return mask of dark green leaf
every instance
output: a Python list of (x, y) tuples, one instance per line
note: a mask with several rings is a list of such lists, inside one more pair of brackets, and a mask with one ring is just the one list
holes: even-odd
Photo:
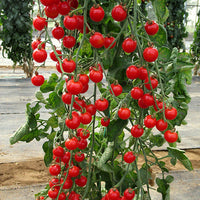
[(166, 21), (169, 15), (169, 11), (167, 7), (166, 6), (166, 2), (165, 0), (159, 1), (161, 0), (152, 0), (152, 3), (153, 7), (158, 19), (158, 22), (162, 24)]
[(159, 58), (158, 58), (160, 61), (167, 62), (169, 61), (171, 54), (171, 50), (169, 48), (165, 47), (162, 47), (158, 49), (159, 54)]
[(191, 162), (185, 154), (185, 151), (181, 150), (171, 147), (167, 147), (169, 156), (176, 158), (182, 163), (184, 167), (190, 171), (194, 169), (193, 168)]
[(150, 138), (150, 140), (153, 144), (155, 146), (161, 147), (165, 142), (165, 140), (162, 135), (158, 134), (160, 135), (152, 135), (154, 134), (150, 135), (149, 140)]
[(57, 128), (58, 126), (58, 118), (55, 116), (50, 117), (47, 121), (47, 124), (53, 128)]
[(48, 141), (43, 144), (43, 151), (45, 152), (44, 161), (46, 166), (48, 167), (51, 162), (52, 162), (53, 158), (53, 152), (52, 154), (53, 148), (53, 142), (54, 141), (50, 140)]
[(116, 137), (118, 137), (122, 132), (124, 128), (128, 123), (128, 121), (126, 120), (116, 119), (118, 120), (112, 120), (109, 125), (107, 129), (108, 141), (114, 141)]
[[(158, 33), (152, 36), (150, 36), (150, 38), (155, 45), (159, 47), (164, 46), (162, 45), (166, 45), (167, 41), (167, 33), (165, 29), (162, 25), (159, 25), (159, 31), (157, 32)], [(161, 55), (163, 59), (163, 55), (161, 53)], [(168, 53), (169, 55), (169, 52)]]
[(18, 129), (10, 138), (10, 144), (14, 144), (19, 141), (20, 141), (20, 139), (24, 136), (29, 133), (29, 128), (28, 123), (26, 123)]

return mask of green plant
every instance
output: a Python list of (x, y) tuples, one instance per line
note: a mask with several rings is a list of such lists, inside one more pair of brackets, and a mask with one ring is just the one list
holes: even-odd
[[(138, 199), (151, 199), (151, 187), (149, 180), (153, 182), (152, 169), (155, 165), (159, 167), (162, 174), (162, 178), (156, 178), (157, 191), (161, 193), (163, 199), (169, 199), (170, 184), (173, 180), (172, 176), (165, 176), (168, 170), (161, 158), (157, 158), (152, 148), (156, 146), (161, 147), (168, 139), (168, 156), (174, 166), (178, 159), (188, 170), (192, 170), (192, 164), (183, 152), (176, 147), (176, 143), (182, 141), (177, 131), (175, 133), (178, 137), (172, 140), (167, 131), (174, 130), (175, 126), (187, 123), (183, 120), (187, 114), (188, 106), (190, 99), (185, 84), (191, 84), (191, 71), (192, 67), (187, 53), (179, 53), (177, 47), (171, 51), (168, 47), (166, 30), (163, 26), (164, 21), (163, 16), (167, 17), (168, 10), (165, 6), (165, 2), (157, 1), (152, 1), (158, 19), (159, 29), (157, 33), (149, 36), (145, 30), (145, 24), (148, 20), (141, 11), (137, 1), (128, 0), (125, 7), (113, 0), (96, 1), (104, 9), (105, 17), (100, 22), (94, 22), (89, 16), (89, 10), (93, 7), (93, 3), (86, 0), (79, 2), (75, 9), (71, 8), (70, 14), (58, 19), (46, 19), (47, 22), (54, 22), (58, 28), (58, 20), (68, 22), (72, 20), (73, 24), (64, 23), (65, 36), (72, 35), (77, 43), (70, 48), (65, 48), (62, 44), (62, 55), (57, 53), (47, 27), (44, 26), (46, 37), (46, 42), (50, 43), (58, 61), (56, 65), (59, 75), (54, 73), (40, 86), (40, 90), (36, 92), (36, 101), (26, 107), (27, 120), (10, 139), (11, 144), (21, 141), (29, 142), (34, 139), (39, 140), (44, 139), (43, 149), (45, 153), (44, 162), (49, 168), (50, 173), (54, 176), (45, 189), (36, 195), (37, 199), (50, 197), (58, 200), (67, 197), (67, 199), (119, 199), (120, 195), (124, 195), (123, 199), (133, 199), (134, 195)], [(40, 115), (40, 111), (42, 107), (49, 111), (50, 117), (44, 120)], [(106, 35), (116, 38), (108, 46), (104, 44)], [(77, 154), (86, 156), (82, 162), (77, 161)], [(38, 0), (40, 13), (40, 17), (45, 17), (42, 11), (43, 7)], [(65, 64), (69, 60), (76, 64), (75, 68)], [(138, 166), (138, 157), (143, 157), (143, 164)], [(81, 24), (74, 26), (77, 18)], [(116, 16), (116, 6), (120, 8), (119, 12)], [(89, 86), (91, 92), (87, 92)], [(156, 131), (154, 127), (161, 131)]]
[(1, 45), (3, 48), (3, 55), (4, 57), (6, 52), (8, 58), (12, 60), (14, 64), (14, 68), (18, 62), (23, 68), (24, 72), (26, 73), (27, 77), (31, 77), (33, 72), (32, 51), (31, 47), (32, 37), (32, 24), (30, 14), (32, 8), (33, 0), (23, 1), (16, 0), (18, 1), (12, 0), (2, 0), (0, 3), (0, 7), (1, 13), (0, 18), (2, 29), (0, 29), (0, 38), (2, 41)]
[(193, 42), (190, 47), (190, 52), (192, 57), (192, 61), (195, 65), (194, 71), (194, 75), (197, 75), (197, 73), (200, 67), (200, 10), (197, 15), (198, 15), (198, 20), (195, 26), (196, 27), (193, 38)]
[(169, 16), (166, 21), (165, 24), (168, 36), (168, 40), (171, 46), (171, 48), (176, 47), (180, 50), (181, 49), (183, 49), (185, 52), (185, 46), (183, 40), (185, 38), (188, 36), (188, 32), (186, 31), (186, 27), (185, 25), (187, 21), (187, 18), (188, 14), (186, 11), (185, 4), (186, 0), (178, 0), (180, 1), (174, 0), (167, 0), (166, 3), (169, 10)]

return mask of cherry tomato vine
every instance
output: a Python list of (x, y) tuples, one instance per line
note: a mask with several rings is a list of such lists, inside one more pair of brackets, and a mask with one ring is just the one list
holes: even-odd
[[(27, 120), (10, 139), (11, 144), (21, 141), (29, 142), (34, 139), (39, 140), (46, 138), (43, 147), (45, 153), (44, 160), (52, 177), (45, 189), (36, 195), (37, 199), (74, 199), (100, 199), (115, 200), (122, 199), (126, 200), (133, 199), (151, 199), (151, 193), (154, 183), (153, 167), (157, 165), (160, 169), (162, 177), (156, 179), (157, 191), (161, 193), (163, 199), (168, 199), (170, 183), (173, 181), (173, 177), (164, 173), (169, 172), (162, 159), (169, 157), (174, 166), (178, 159), (188, 170), (192, 170), (191, 163), (182, 150), (177, 149), (177, 144), (181, 139), (180, 135), (175, 128), (183, 123), (186, 115), (190, 98), (184, 85), (191, 80), (191, 68), (186, 67), (183, 71), (184, 66), (187, 62), (182, 54), (175, 48), (171, 51), (167, 45), (167, 36), (161, 19), (165, 11), (159, 9), (161, 2), (158, 4), (152, 1), (158, 20), (157, 22), (146, 18), (143, 14), (137, 0), (128, 0), (122, 3), (118, 1), (85, 1), (70, 0), (66, 1), (52, 0), (38, 0), (39, 12), (33, 23), (34, 28), (42, 32), (38, 34), (46, 34), (46, 40), (39, 43), (33, 53), (33, 58), (38, 65), (35, 76), (31, 79), (34, 86), (40, 86), (40, 90), (36, 94), (37, 101), (32, 104), (27, 104)], [(52, 48), (51, 59), (55, 61), (55, 68), (58, 72), (52, 74), (47, 81), (39, 71), (47, 57), (44, 43), (50, 43)], [(153, 147), (161, 147), (166, 141), (168, 145), (168, 155), (163, 158), (156, 157)], [(51, 115), (49, 119), (42, 119), (39, 112), (42, 107), (48, 110)], [(61, 44), (60, 49), (53, 44), (52, 37), (59, 40)], [(48, 25), (49, 22), (54, 22), (55, 26), (50, 33)], [(137, 164), (140, 157), (144, 160), (142, 166)]]

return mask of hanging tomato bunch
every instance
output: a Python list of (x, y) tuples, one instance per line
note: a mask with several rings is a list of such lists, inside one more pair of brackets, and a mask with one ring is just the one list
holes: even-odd
[[(43, 147), (45, 154), (44, 160), (52, 177), (45, 190), (36, 195), (38, 199), (76, 200), (83, 199), (120, 200), (142, 199), (151, 196), (149, 181), (153, 165), (158, 165), (163, 175), (162, 179), (157, 178), (157, 186), (161, 187), (161, 182), (165, 181), (166, 188), (157, 190), (164, 195), (168, 194), (163, 190), (170, 186), (164, 174), (168, 169), (158, 159), (152, 150), (155, 145), (159, 147), (168, 142), (169, 157), (177, 159), (180, 154), (185, 157), (184, 153), (176, 148), (176, 142), (180, 142), (180, 136), (175, 129), (175, 125), (180, 125), (184, 118), (182, 111), (183, 102), (176, 97), (169, 97), (176, 91), (169, 84), (174, 78), (174, 72), (168, 68), (176, 58), (176, 49), (170, 53), (170, 58), (166, 62), (162, 44), (166, 34), (162, 25), (155, 21), (145, 18), (139, 8), (137, 1), (127, 1), (127, 4), (114, 1), (98, 1), (94, 4), (88, 1), (70, 0), (66, 1), (54, 0), (40, 0), (39, 5), (40, 12), (33, 21), (34, 28), (46, 35), (45, 41), (33, 41), (34, 47), (33, 58), (38, 65), (46, 60), (48, 55), (55, 63), (56, 74), (52, 74), (48, 80), (44, 80), (44, 76), (39, 73), (41, 65), (37, 68), (36, 73), (32, 80), (33, 85), (40, 86), (40, 91), (36, 92), (37, 103), (32, 107), (28, 105), (28, 114), (34, 116), (35, 124), (28, 119), (24, 129), (11, 138), (11, 143), (21, 140), (31, 141), (35, 138), (39, 140), (46, 137)], [(51, 117), (47, 120), (41, 119), (38, 113), (43, 104), (47, 110), (51, 110)], [(51, 44), (52, 50), (49, 54), (44, 47), (47, 42)], [(61, 46), (55, 47), (52, 38), (59, 40)], [(144, 157), (144, 164), (139, 167), (138, 162), (139, 157)], [(52, 30), (48, 27), (51, 22), (56, 23)], [(186, 169), (192, 169), (189, 160)]]

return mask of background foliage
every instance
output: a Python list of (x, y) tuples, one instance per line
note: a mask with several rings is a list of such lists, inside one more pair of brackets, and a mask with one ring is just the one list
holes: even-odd
[(22, 66), (24, 71), (27, 75), (27, 77), (31, 77), (33, 72), (32, 53), (31, 45), (32, 39), (32, 21), (30, 15), (32, 8), (33, 4), (33, 0), (0, 0), (0, 7), (1, 13), (0, 18), (1, 24), (0, 34), (0, 38), (2, 41), (1, 45), (3, 48), (3, 55), (7, 54), (8, 58), (14, 62), (14, 66), (18, 63)]

